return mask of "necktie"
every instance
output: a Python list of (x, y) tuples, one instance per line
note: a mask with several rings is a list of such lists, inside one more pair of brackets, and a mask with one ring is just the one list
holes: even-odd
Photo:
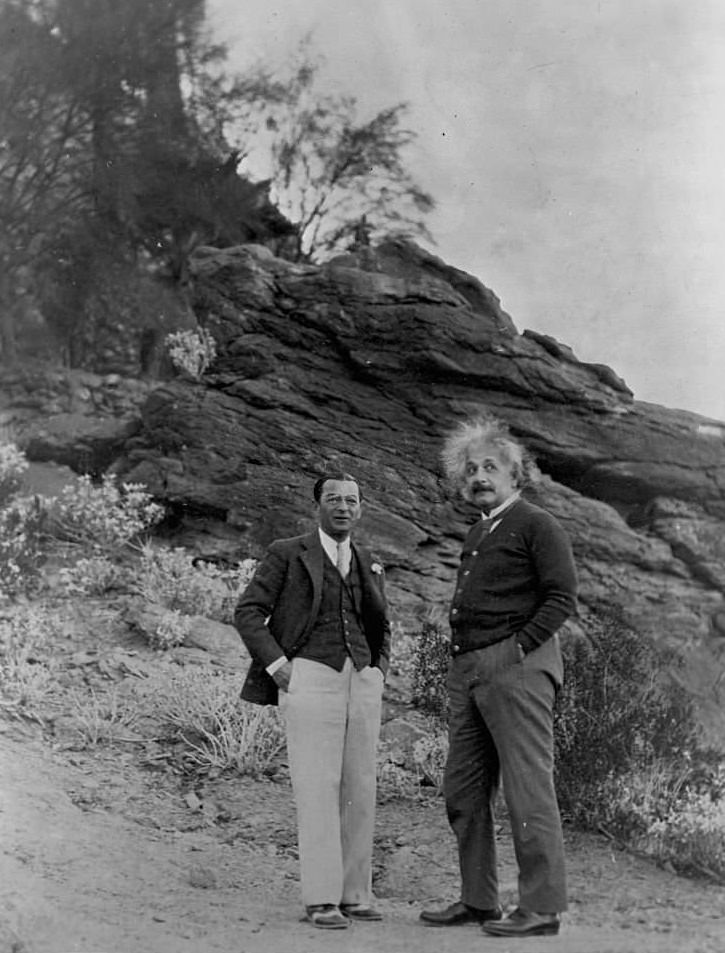
[(488, 536), (495, 521), (493, 518), (484, 518), (480, 520), (479, 528), (479, 532), (478, 541), (480, 542)]
[(336, 566), (342, 578), (346, 578), (348, 571), (347, 556), (346, 549), (343, 543), (337, 543), (337, 555)]

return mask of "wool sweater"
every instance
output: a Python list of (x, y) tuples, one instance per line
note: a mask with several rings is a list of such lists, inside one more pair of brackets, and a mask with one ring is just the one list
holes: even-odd
[(577, 579), (570, 542), (563, 528), (551, 514), (526, 500), (520, 499), (504, 512), (494, 531), (483, 537), (480, 522), (473, 526), (464, 542), (456, 588), (451, 607), (452, 651), (454, 655), (489, 645), (514, 635), (527, 654), (552, 636), (576, 609)]

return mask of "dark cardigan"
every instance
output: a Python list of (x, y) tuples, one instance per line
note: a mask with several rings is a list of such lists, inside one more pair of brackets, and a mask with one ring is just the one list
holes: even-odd
[(452, 651), (456, 654), (489, 645), (514, 635), (525, 652), (530, 652), (550, 638), (576, 609), (577, 579), (570, 542), (564, 530), (552, 515), (530, 502), (519, 499), (504, 513), (492, 532), (482, 539), (480, 522), (473, 526), (464, 542), (456, 589), (451, 607)]

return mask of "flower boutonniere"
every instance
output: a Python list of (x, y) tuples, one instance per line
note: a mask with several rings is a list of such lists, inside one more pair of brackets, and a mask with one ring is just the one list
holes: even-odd
[(382, 575), (384, 571), (383, 566), (378, 562), (373, 562), (370, 567), (372, 572), (377, 575)]

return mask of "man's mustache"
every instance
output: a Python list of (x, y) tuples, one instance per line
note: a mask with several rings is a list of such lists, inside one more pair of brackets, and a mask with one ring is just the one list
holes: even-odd
[(490, 489), (490, 485), (482, 483), (477, 481), (471, 485), (470, 489), (473, 493), (479, 490), (486, 490)]

